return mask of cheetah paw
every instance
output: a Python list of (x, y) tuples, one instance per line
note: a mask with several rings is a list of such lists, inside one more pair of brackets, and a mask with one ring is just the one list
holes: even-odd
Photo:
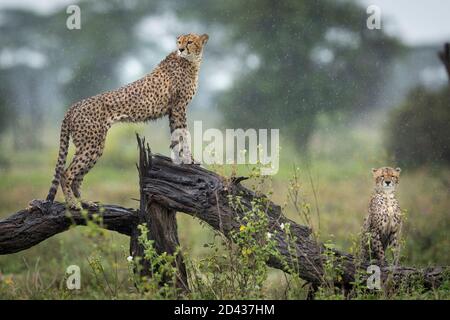
[(85, 201), (81, 202), (81, 204), (84, 209), (92, 209), (97, 210), (99, 207), (100, 206), (98, 202), (89, 201)]
[(27, 211), (30, 212), (35, 211), (33, 210), (38, 209), (41, 213), (45, 213), (48, 212), (50, 205), (51, 207), (52, 202), (47, 200), (44, 200), (34, 199), (29, 202), (27, 207), (26, 208)]

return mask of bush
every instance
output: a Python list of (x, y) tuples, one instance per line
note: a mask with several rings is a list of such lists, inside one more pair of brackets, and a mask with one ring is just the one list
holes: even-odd
[(412, 90), (408, 96), (404, 104), (392, 112), (387, 130), (387, 145), (388, 151), (399, 165), (418, 166), (425, 164), (450, 164), (450, 89), (446, 87), (440, 91), (434, 92), (429, 91), (422, 87), (419, 87)]

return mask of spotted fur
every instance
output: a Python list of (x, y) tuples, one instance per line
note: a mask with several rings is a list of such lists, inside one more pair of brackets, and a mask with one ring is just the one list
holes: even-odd
[(364, 222), (362, 240), (362, 256), (364, 260), (370, 260), (375, 259), (381, 264), (386, 264), (385, 253), (388, 246), (392, 246), (394, 253), (394, 260), (397, 264), (399, 255), (399, 240), (402, 223), (402, 214), (395, 193), (399, 180), (401, 169), (399, 168), (382, 167), (378, 169), (372, 169), (375, 186), (369, 205), (368, 214)]
[[(187, 34), (177, 37), (177, 50), (169, 54), (151, 73), (140, 79), (116, 90), (100, 94), (83, 100), (72, 105), (67, 112), (61, 125), (60, 148), (53, 181), (47, 197), (50, 202), (54, 200), (59, 184), (61, 185), (66, 201), (72, 207), (80, 208), (80, 187), (84, 177), (95, 164), (103, 152), (107, 132), (114, 123), (121, 122), (143, 122), (156, 119), (168, 115), (171, 133), (178, 129), (187, 129), (186, 114), (186, 108), (196, 92), (203, 48), (208, 39), (208, 35)], [(76, 149), (73, 159), (66, 170), (65, 167), (70, 137)], [(171, 148), (175, 147), (180, 141), (172, 139)], [(189, 150), (184, 150), (189, 156), (191, 158)]]

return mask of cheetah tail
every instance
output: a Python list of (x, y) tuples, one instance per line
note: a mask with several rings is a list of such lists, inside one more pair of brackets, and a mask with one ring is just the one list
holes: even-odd
[(55, 168), (55, 172), (49, 192), (46, 199), (49, 201), (53, 202), (57, 192), (60, 181), (61, 176), (63, 172), (65, 165), (68, 151), (69, 143), (69, 130), (68, 121), (66, 117), (62, 123), (61, 127), (60, 140), (60, 146), (59, 153), (56, 166)]

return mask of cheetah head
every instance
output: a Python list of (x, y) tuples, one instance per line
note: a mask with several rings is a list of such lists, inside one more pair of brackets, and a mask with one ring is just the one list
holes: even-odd
[(179, 56), (188, 60), (193, 61), (201, 59), (203, 47), (207, 42), (209, 38), (208, 34), (199, 35), (191, 33), (192, 34), (180, 35), (177, 39), (177, 47), (178, 51), (177, 52)]
[(400, 168), (382, 167), (377, 169), (373, 168), (372, 171), (373, 176), (376, 188), (383, 191), (387, 192), (391, 192), (395, 191), (395, 189), (399, 182), (399, 178), (401, 170)]

